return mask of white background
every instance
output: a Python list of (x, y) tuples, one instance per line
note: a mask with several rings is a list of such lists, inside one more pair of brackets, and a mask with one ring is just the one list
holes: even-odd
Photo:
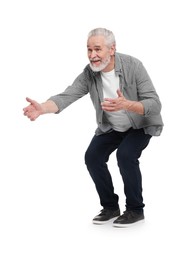
[[(16, 1), (0, 0), (0, 115), (1, 119), (0, 138), (1, 163), (0, 168), (0, 260), (18, 260), (99, 259), (170, 259), (185, 259), (185, 196), (185, 104), (185, 68), (186, 54), (185, 25), (186, 21), (184, 1), (160, 0), (130, 0), (100, 1), (70, 0), (66, 1), (48, 0)], [(94, 110), (88, 95), (76, 102), (59, 115), (45, 115), (33, 123), (23, 116), (22, 110), (27, 104), (25, 100), (26, 95), (41, 103), (52, 95), (62, 92), (83, 69), (88, 62), (86, 54), (86, 43), (88, 31), (97, 27), (106, 27), (114, 32), (117, 40), (117, 51), (134, 56), (141, 60), (149, 73), (163, 104), (162, 114), (165, 126), (162, 136), (153, 138), (149, 147), (145, 150), (141, 159), (141, 167), (143, 178), (146, 224), (128, 229), (113, 228), (111, 224), (103, 226), (92, 225), (91, 220), (101, 209), (96, 191), (84, 164), (84, 153), (94, 133), (96, 127)], [(109, 166), (112, 173), (115, 190), (120, 197), (121, 210), (124, 210), (125, 201), (122, 181), (116, 164), (115, 153), (110, 158)]]

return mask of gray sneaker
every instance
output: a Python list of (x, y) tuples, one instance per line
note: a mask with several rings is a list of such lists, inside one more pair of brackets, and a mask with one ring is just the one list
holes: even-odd
[(130, 210), (127, 210), (113, 222), (113, 226), (116, 227), (129, 227), (135, 225), (135, 224), (144, 222), (144, 216), (143, 212), (139, 212)]
[(103, 224), (107, 223), (112, 220), (113, 220), (119, 216), (120, 216), (120, 209), (114, 211), (112, 210), (106, 209), (102, 209), (98, 215), (94, 217), (95, 218), (91, 221), (95, 224)]

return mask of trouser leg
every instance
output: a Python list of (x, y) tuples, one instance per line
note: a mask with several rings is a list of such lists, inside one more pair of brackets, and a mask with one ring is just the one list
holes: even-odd
[(143, 150), (146, 148), (150, 140), (151, 136), (144, 133), (143, 129), (137, 130), (133, 130), (133, 129), (123, 136), (123, 140), (120, 144), (117, 151), (117, 156), (118, 164), (120, 171), (124, 184), (124, 191), (126, 198), (126, 208), (133, 210), (140, 210), (142, 211), (144, 206), (142, 194), (142, 178), (140, 169), (139, 164), (139, 159)]
[(109, 171), (107, 165), (108, 160), (110, 155), (118, 146), (121, 140), (118, 137), (114, 131), (110, 133), (97, 136), (94, 136), (85, 154), (85, 162), (88, 170), (95, 184), (100, 200), (100, 204), (105, 208), (113, 210), (117, 210), (119, 208), (118, 203), (118, 195), (114, 193), (114, 189), (112, 179)]

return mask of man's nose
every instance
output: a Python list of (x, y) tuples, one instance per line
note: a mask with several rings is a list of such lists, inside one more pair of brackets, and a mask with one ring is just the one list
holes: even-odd
[(97, 56), (97, 52), (94, 50), (93, 50), (90, 55), (90, 57), (91, 59), (96, 57)]

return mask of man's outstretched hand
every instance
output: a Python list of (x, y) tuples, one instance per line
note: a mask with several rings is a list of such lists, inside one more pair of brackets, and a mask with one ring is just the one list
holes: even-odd
[(38, 117), (44, 113), (42, 106), (42, 105), (37, 102), (36, 101), (31, 99), (27, 97), (26, 99), (30, 104), (26, 107), (23, 109), (24, 113), (25, 117), (26, 116), (32, 121), (36, 120)]

